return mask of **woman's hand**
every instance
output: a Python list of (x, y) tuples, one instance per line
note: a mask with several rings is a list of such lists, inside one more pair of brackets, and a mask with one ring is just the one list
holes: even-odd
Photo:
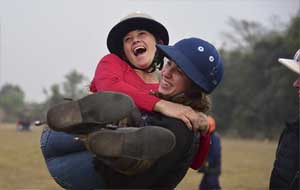
[(208, 119), (207, 115), (202, 112), (198, 112), (193, 110), (188, 113), (187, 117), (192, 124), (192, 130), (196, 132), (196, 131), (200, 131), (201, 134), (206, 134), (208, 130), (209, 126)]
[(207, 133), (209, 128), (209, 124), (207, 115), (202, 112), (197, 112), (198, 116), (198, 126), (197, 130), (200, 131), (201, 134), (205, 134)]
[(154, 107), (154, 111), (160, 112), (161, 113), (167, 116), (179, 119), (183, 121), (189, 129), (193, 130), (194, 131), (203, 131), (207, 132), (208, 126), (207, 116), (203, 113), (194, 111), (191, 107), (180, 104), (175, 103), (163, 100), (160, 100)]

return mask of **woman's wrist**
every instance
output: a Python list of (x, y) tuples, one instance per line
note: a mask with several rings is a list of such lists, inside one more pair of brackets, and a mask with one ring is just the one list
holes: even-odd
[(154, 105), (153, 110), (154, 111), (162, 113), (162, 109), (163, 111), (164, 109), (167, 105), (168, 102), (164, 100), (160, 100)]
[(206, 115), (207, 114), (201, 113), (203, 112), (198, 112), (198, 113), (201, 118), (199, 125), (199, 127), (200, 125), (199, 130), (202, 136), (207, 134), (209, 131), (209, 124), (208, 119)]
[(208, 134), (209, 132), (208, 128), (209, 128), (207, 125), (205, 129), (201, 129), (199, 130), (202, 137), (203, 136), (204, 136)]

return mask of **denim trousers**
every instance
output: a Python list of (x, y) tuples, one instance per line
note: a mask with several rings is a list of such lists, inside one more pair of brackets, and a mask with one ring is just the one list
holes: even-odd
[(219, 175), (211, 175), (205, 174), (202, 179), (201, 184), (200, 182), (199, 189), (202, 190), (219, 190), (221, 189), (219, 181)]
[(104, 180), (100, 174), (96, 171), (93, 162), (93, 155), (87, 151), (83, 143), (75, 140), (73, 135), (68, 134), (61, 132), (57, 132), (45, 127), (42, 133), (40, 142), (41, 144), (41, 149), (48, 169), (51, 175), (58, 184), (65, 189), (74, 190), (87, 190), (104, 189), (106, 186)]

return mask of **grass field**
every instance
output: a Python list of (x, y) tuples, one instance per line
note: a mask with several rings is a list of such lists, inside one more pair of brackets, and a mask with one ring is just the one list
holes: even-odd
[[(0, 141), (0, 190), (54, 190), (61, 189), (51, 178), (44, 163), (39, 147), (39, 141), (41, 129), (36, 127), (30, 132), (17, 132), (14, 125), (0, 124), (0, 132), (1, 136)], [(232, 139), (227, 139), (223, 138), (222, 141), (222, 167), (221, 184), (224, 190), (267, 190), (269, 178), (273, 162), (275, 156), (276, 142), (261, 141)], [(192, 170), (190, 170), (182, 182), (179, 184), (178, 189), (183, 190), (197, 190), (201, 175)]]

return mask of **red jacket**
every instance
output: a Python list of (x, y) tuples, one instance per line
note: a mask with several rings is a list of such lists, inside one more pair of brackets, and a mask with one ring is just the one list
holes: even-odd
[(201, 136), (199, 143), (199, 147), (198, 150), (193, 159), (191, 166), (190, 166), (191, 168), (196, 170), (200, 168), (204, 162), (208, 154), (210, 145), (210, 133), (206, 133), (208, 134)]
[(129, 65), (117, 56), (113, 54), (108, 54), (102, 58), (98, 64), (94, 77), (90, 85), (90, 92), (105, 91), (114, 91), (121, 92), (128, 95), (133, 98), (134, 101), (138, 108), (147, 111), (152, 112), (154, 106), (160, 99), (154, 96), (149, 94), (150, 90), (157, 90), (159, 83), (152, 84), (148, 84), (143, 81)]
[[(138, 108), (147, 111), (152, 112), (155, 104), (161, 99), (149, 94), (150, 90), (157, 90), (159, 84), (148, 84), (143, 81), (129, 65), (117, 56), (113, 54), (108, 54), (101, 59), (96, 69), (94, 77), (90, 85), (90, 92), (107, 91), (115, 91), (124, 93), (130, 96), (134, 101)], [(207, 156), (209, 145), (209, 135), (201, 137), (198, 151), (194, 159), (193, 163), (191, 167), (194, 169), (198, 169), (202, 164)]]

